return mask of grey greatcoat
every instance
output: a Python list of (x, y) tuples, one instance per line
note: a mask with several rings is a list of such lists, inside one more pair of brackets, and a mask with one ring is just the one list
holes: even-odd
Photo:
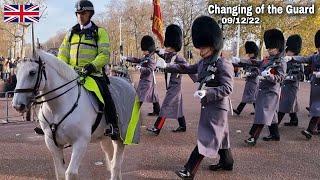
[[(311, 79), (311, 83), (310, 102), (310, 116), (313, 117), (320, 117), (320, 78), (316, 78), (316, 76), (314, 75), (312, 75)], [(320, 70), (320, 55), (319, 53), (317, 54), (306, 57), (296, 56), (294, 56), (294, 60), (304, 63), (306, 63), (310, 64), (313, 71), (314, 72), (319, 72)]]
[[(183, 109), (183, 100), (181, 92), (181, 86), (182, 74), (174, 73), (170, 73), (169, 82), (166, 94), (161, 107), (159, 116), (162, 117), (168, 118), (177, 119), (184, 116)], [(184, 58), (180, 56), (175, 53), (168, 53), (160, 57), (164, 58), (167, 63), (188, 65), (188, 64)], [(197, 80), (197, 76), (196, 75), (190, 74), (190, 78), (195, 82)]]
[(247, 103), (255, 103), (258, 90), (258, 86), (259, 82), (258, 74), (254, 72), (256, 72), (257, 71), (253, 71), (252, 74), (246, 77), (246, 82), (244, 90), (242, 97), (242, 101), (240, 102)]
[(295, 113), (299, 111), (299, 107), (297, 99), (297, 95), (299, 88), (299, 82), (301, 78), (301, 75), (303, 75), (303, 66), (300, 64), (294, 63), (293, 61), (289, 61), (288, 63), (287, 61), (287, 74), (285, 79), (282, 84), (281, 89), (281, 93), (279, 105), (279, 112), (286, 113)]
[(258, 92), (256, 102), (254, 124), (261, 124), (270, 126), (270, 125), (278, 122), (277, 111), (279, 106), (280, 92), (280, 84), (284, 79), (285, 77), (286, 63), (281, 56), (282, 54), (277, 55), (279, 56), (270, 56), (267, 62), (262, 62), (260, 70), (261, 72), (272, 67), (273, 75), (265, 77), (260, 79)]
[(156, 63), (154, 59), (153, 59), (151, 55), (147, 55), (141, 59), (136, 58), (132, 57), (128, 57), (127, 60), (128, 62), (137, 63), (141, 65), (140, 74), (141, 72), (140, 79), (137, 89), (137, 94), (139, 98), (140, 102), (154, 103), (159, 101), (158, 95), (156, 89), (156, 84), (155, 80), (154, 71), (156, 68)]
[(214, 71), (215, 78), (206, 83), (204, 88), (207, 92), (205, 97), (201, 101), (201, 107), (200, 119), (198, 129), (197, 143), (199, 151), (199, 153), (207, 157), (215, 157), (217, 154), (219, 149), (226, 149), (230, 148), (229, 134), (228, 119), (228, 112), (230, 109), (230, 101), (229, 96), (233, 89), (233, 67), (231, 61), (225, 60), (215, 56), (209, 58), (200, 60), (197, 64), (187, 66), (181, 65), (172, 65), (167, 68), (168, 72), (177, 73), (194, 74), (198, 73), (198, 82), (200, 82), (207, 77), (207, 73), (210, 71)]
[(242, 61), (237, 64), (233, 64), (233, 66), (237, 67), (241, 67), (245, 70), (246, 74), (249, 73), (251, 73), (250, 74), (246, 76), (246, 84), (245, 84), (242, 96), (242, 98), (241, 102), (244, 103), (249, 103), (251, 104), (256, 102), (257, 94), (258, 94), (259, 76), (259, 69), (256, 65), (255, 67), (255, 62), (259, 63), (261, 61), (257, 61), (256, 59), (242, 59)]
[[(249, 60), (245, 60), (248, 62), (244, 63), (239, 62), (241, 63), (235, 65), (235, 66), (239, 66), (244, 68), (245, 71), (251, 74), (246, 76), (246, 82), (245, 87), (243, 93), (241, 102), (244, 103), (255, 103), (258, 90), (259, 79), (258, 74), (259, 76), (259, 71), (258, 67), (251, 66), (252, 64), (253, 63)], [(260, 62), (258, 61), (254, 60), (257, 62)]]

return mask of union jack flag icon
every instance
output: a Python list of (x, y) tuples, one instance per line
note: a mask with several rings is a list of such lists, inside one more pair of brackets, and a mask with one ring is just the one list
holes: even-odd
[(4, 5), (4, 22), (25, 22), (23, 23), (32, 22), (39, 22), (40, 15), (39, 11), (39, 7), (38, 5), (34, 5), (30, 4), (32, 5)]

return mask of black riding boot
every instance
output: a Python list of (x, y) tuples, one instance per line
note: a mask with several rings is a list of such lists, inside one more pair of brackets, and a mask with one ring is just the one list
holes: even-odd
[(172, 131), (174, 132), (185, 132), (186, 130), (186, 124), (185, 117), (183, 116), (179, 118), (178, 117), (179, 127), (176, 129)]
[(242, 102), (238, 105), (237, 109), (235, 109), (232, 111), (238, 115), (240, 115), (242, 111), (246, 105), (247, 104)]
[(231, 171), (233, 168), (233, 164), (234, 162), (233, 157), (231, 151), (231, 149), (219, 149), (218, 153), (220, 156), (219, 163), (214, 165), (210, 165), (209, 168), (210, 170), (215, 171), (222, 170)]
[(102, 77), (90, 76), (95, 79), (100, 90), (102, 96), (104, 100), (105, 105), (104, 110), (105, 117), (107, 124), (110, 124), (110, 129), (106, 129), (105, 134), (106, 136), (110, 136), (112, 140), (118, 140), (120, 137), (120, 133), (118, 125), (118, 116), (114, 102), (110, 92), (109, 89), (108, 85), (110, 85), (110, 82), (107, 76)]
[(269, 126), (269, 129), (270, 135), (266, 137), (263, 137), (263, 140), (266, 141), (280, 141), (280, 135), (278, 129), (278, 124), (271, 124), (271, 126)]
[(184, 167), (180, 170), (176, 171), (176, 173), (180, 178), (185, 179), (193, 179), (197, 171), (200, 164), (204, 157), (204, 156), (199, 153), (198, 146), (196, 146), (190, 156), (188, 161)]

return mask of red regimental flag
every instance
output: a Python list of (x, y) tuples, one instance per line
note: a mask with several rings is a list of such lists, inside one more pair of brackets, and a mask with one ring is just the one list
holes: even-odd
[(153, 16), (152, 32), (156, 35), (159, 40), (161, 44), (162, 47), (164, 42), (163, 27), (163, 21), (161, 11), (160, 4), (160, 0), (153, 0), (154, 11)]

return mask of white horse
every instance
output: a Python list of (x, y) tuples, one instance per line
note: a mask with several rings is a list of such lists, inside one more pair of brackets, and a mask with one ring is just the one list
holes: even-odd
[[(94, 133), (91, 133), (91, 129), (96, 120), (97, 114), (96, 106), (97, 102), (93, 100), (92, 95), (81, 86), (78, 86), (78, 74), (66, 64), (58, 59), (54, 56), (40, 50), (37, 52), (40, 57), (36, 60), (25, 60), (19, 63), (17, 69), (17, 79), (16, 92), (13, 99), (13, 107), (20, 112), (25, 112), (31, 107), (37, 96), (35, 94), (40, 93), (42, 103), (38, 115), (41, 126), (45, 134), (45, 142), (53, 157), (56, 177), (58, 179), (79, 179), (79, 175), (78, 170), (82, 159), (86, 151), (88, 143), (94, 141), (100, 141), (101, 147), (105, 154), (106, 158), (107, 167), (111, 172), (111, 179), (121, 179), (121, 167), (125, 146), (122, 140), (114, 141), (103, 135), (107, 126), (103, 115), (100, 123)], [(134, 88), (126, 81), (116, 77), (110, 77), (112, 91), (112, 84), (118, 84), (118, 89), (123, 88), (126, 95), (118, 94), (118, 99), (114, 99), (117, 110), (119, 114), (119, 119), (130, 118), (131, 112), (125, 112), (133, 106), (135, 93)], [(71, 145), (72, 149), (72, 153), (70, 162), (68, 166), (65, 164), (63, 150), (66, 145)], [(112, 93), (113, 97), (117, 95), (117, 87)], [(123, 104), (117, 100), (122, 97)]]

